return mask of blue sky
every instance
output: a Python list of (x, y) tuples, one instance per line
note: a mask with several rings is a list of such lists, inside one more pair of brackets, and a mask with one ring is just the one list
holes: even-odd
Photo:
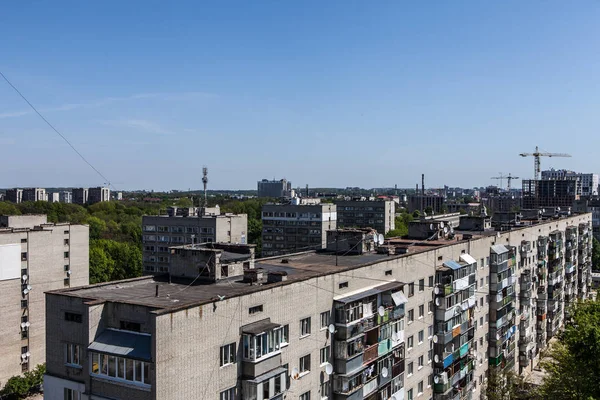
[[(428, 187), (489, 185), (500, 171), (530, 179), (534, 160), (517, 156), (538, 146), (548, 151), (572, 153), (573, 158), (544, 158), (541, 166), (600, 172), (596, 154), (600, 146), (600, 74), (600, 3), (589, 1), (414, 2), (386, 1), (211, 2), (117, 1), (94, 2), (38, 1), (5, 4), (0, 15), (0, 69), (61, 132), (119, 189), (182, 189), (201, 187), (201, 165), (208, 165), (211, 189), (255, 188), (257, 179), (287, 177), (297, 186), (413, 187), (424, 172)], [(0, 187), (98, 185), (104, 182), (38, 118), (5, 82), (0, 81), (0, 146), (3, 160)]]

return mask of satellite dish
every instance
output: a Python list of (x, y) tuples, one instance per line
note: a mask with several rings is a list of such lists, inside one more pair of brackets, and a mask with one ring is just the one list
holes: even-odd
[(32, 290), (32, 286), (31, 285), (27, 285), (27, 289), (31, 291)]
[(26, 295), (28, 294), (30, 290), (26, 288), (26, 289), (23, 290), (23, 294)]
[(30, 351), (29, 353), (28, 351), (26, 354), (27, 357), (30, 357), (31, 355)]
[(328, 363), (326, 363), (325, 367), (325, 371), (327, 375), (331, 375), (333, 372), (333, 368), (332, 364)]
[(440, 222), (440, 228), (444, 228), (444, 222)]
[(439, 383), (440, 379), (438, 375), (435, 375), (434, 378), (434, 383), (437, 384)]
[(462, 310), (465, 311), (468, 309), (468, 304), (466, 303), (462, 303), (461, 306)]
[(385, 238), (383, 234), (379, 234), (378, 236), (377, 234), (378, 238), (379, 244), (383, 245), (385, 240)]
[(440, 294), (440, 290), (439, 286), (435, 286), (433, 290), (435, 295), (436, 295)]
[(444, 234), (447, 234), (449, 230), (448, 231), (448, 227), (445, 227), (443, 228)]
[(501, 235), (500, 232), (497, 232), (497, 236), (496, 234), (497, 238), (500, 238)]
[(68, 275), (71, 275), (72, 271), (70, 270), (68, 270), (66, 271)]
[(26, 322), (25, 325), (27, 327), (31, 326), (30, 325), (30, 322)]
[(438, 298), (435, 299), (435, 304), (436, 306), (440, 306), (440, 299)]
[(382, 377), (386, 378), (387, 377), (389, 372), (387, 371), (389, 370), (385, 367), (383, 367), (381, 371), (381, 373)]
[(21, 323), (21, 328), (25, 329), (24, 328), (26, 327), (26, 323), (24, 322)]
[(430, 230), (434, 230), (434, 224), (430, 224)]
[(373, 236), (373, 240), (376, 245), (379, 245), (379, 238), (377, 234), (376, 234), (374, 235)]
[(394, 395), (391, 397), (391, 400), (400, 400), (400, 398)]
[(391, 338), (392, 336), (392, 340), (394, 341), (398, 341), (398, 334), (397, 332), (393, 332)]
[(292, 373), (291, 375), (292, 379), (296, 380), (299, 379), (299, 372), (298, 368), (294, 368), (292, 369)]
[(23, 360), (26, 359), (27, 355), (25, 354), (21, 354), (21, 357)]
[(331, 334), (335, 333), (335, 325), (331, 324), (328, 326), (328, 330)]
[(434, 362), (438, 363), (439, 361), (439, 357), (436, 353), (434, 356)]
[(385, 314), (385, 308), (383, 306), (379, 306), (378, 308), (378, 312), (379, 316), (383, 317)]
[(25, 281), (27, 281), (28, 277), (26, 274), (22, 276), (22, 280)]
[(437, 335), (434, 335), (432, 339), (433, 343), (437, 343), (438, 342), (438, 338)]

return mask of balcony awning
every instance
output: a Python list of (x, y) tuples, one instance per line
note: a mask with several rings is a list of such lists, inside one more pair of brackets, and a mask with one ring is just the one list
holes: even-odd
[(449, 261), (445, 261), (443, 264), (444, 267), (449, 268), (453, 270), (457, 270), (464, 267), (459, 264), (459, 263), (453, 260), (447, 260)]
[(108, 329), (104, 331), (89, 345), (88, 350), (100, 353), (108, 354), (122, 357), (147, 361), (151, 361), (151, 336), (129, 332)]
[(391, 296), (396, 306), (399, 306), (408, 302), (408, 300), (402, 291), (397, 291), (399, 292), (392, 293)]
[(467, 253), (465, 254), (461, 254), (460, 259), (462, 261), (468, 264), (474, 264), (477, 262), (472, 256)]
[(509, 251), (508, 250), (504, 245), (494, 245), (492, 246), (491, 247), (491, 251), (496, 254), (503, 254)]
[(353, 293), (345, 296), (346, 297), (334, 297), (334, 301), (345, 304), (355, 301), (384, 292), (396, 289), (403, 287), (404, 283), (394, 281), (390, 281), (390, 282)]
[(247, 381), (247, 382), (251, 383), (256, 384), (267, 381), (270, 379), (283, 373), (287, 373), (287, 369), (283, 367), (278, 367), (264, 374), (263, 374), (252, 379)]
[(246, 325), (241, 328), (242, 332), (250, 334), (255, 335), (272, 330), (281, 326), (280, 324), (272, 323), (270, 319), (271, 318), (267, 318), (262, 320)]

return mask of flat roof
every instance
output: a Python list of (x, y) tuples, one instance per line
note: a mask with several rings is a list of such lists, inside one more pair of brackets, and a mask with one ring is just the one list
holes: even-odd
[[(266, 283), (259, 285), (250, 285), (242, 281), (242, 276), (230, 277), (213, 283), (173, 278), (170, 283), (167, 275), (144, 277), (72, 288), (58, 289), (47, 293), (81, 298), (91, 302), (100, 302), (104, 301), (137, 305), (148, 307), (158, 314), (162, 314), (274, 288), (291, 284), (313, 278), (342, 272), (390, 260), (409, 257), (414, 254), (425, 252), (447, 246), (461, 244), (462, 240), (437, 240), (427, 241), (411, 239), (395, 238), (390, 240), (389, 244), (408, 248), (408, 253), (392, 255), (371, 253), (359, 255), (341, 255), (337, 257), (334, 253), (312, 251), (260, 259), (255, 260), (255, 268), (264, 270), (264, 272), (284, 272), (287, 276), (287, 280), (280, 282)], [(469, 240), (474, 240), (491, 235), (486, 232), (476, 232)], [(509, 232), (514, 232), (528, 227), (520, 227)], [(503, 245), (501, 250), (507, 251)], [(155, 295), (158, 286), (158, 296)]]

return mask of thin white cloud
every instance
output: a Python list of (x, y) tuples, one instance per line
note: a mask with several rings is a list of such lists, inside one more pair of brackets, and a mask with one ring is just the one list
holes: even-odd
[[(53, 107), (38, 108), (41, 113), (64, 111), (70, 111), (76, 109), (101, 107), (116, 102), (147, 99), (156, 99), (162, 101), (174, 101), (185, 100), (194, 98), (199, 99), (207, 99), (216, 98), (217, 96), (211, 93), (199, 92), (184, 92), (180, 93), (140, 93), (122, 97), (108, 97), (89, 102), (75, 103), (69, 103)], [(22, 111), (17, 111), (0, 113), (0, 119), (9, 118), (14, 118), (23, 116), (33, 114), (33, 110), (24, 110)]]
[(141, 119), (127, 119), (125, 120), (102, 121), (104, 124), (113, 126), (129, 128), (135, 129), (143, 132), (156, 134), (163, 135), (171, 135), (175, 133), (170, 130), (164, 128), (157, 123), (152, 121)]

